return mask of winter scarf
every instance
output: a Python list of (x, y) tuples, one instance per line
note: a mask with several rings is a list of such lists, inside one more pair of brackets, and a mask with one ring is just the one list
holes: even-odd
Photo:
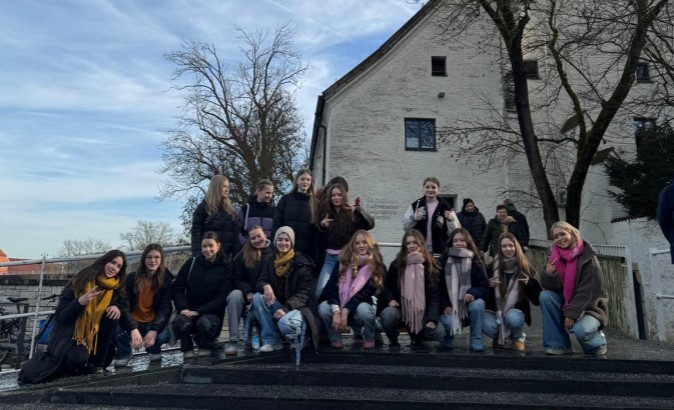
[(278, 255), (274, 261), (274, 266), (276, 275), (281, 278), (285, 277), (288, 273), (292, 265), (292, 260), (295, 255), (294, 249), (290, 249), (285, 255), (279, 258)]
[(95, 281), (87, 283), (81, 292), (76, 292), (76, 299), (90, 291), (96, 286), (102, 289), (102, 293), (98, 295), (88, 304), (83, 309), (83, 313), (79, 315), (76, 321), (73, 337), (77, 344), (85, 346), (90, 355), (95, 353), (97, 348), (98, 334), (101, 318), (110, 304), (114, 291), (119, 287), (119, 280), (117, 277), (107, 278), (103, 275), (99, 275)]
[(464, 301), (464, 297), (467, 291), (471, 286), (471, 271), (473, 252), (468, 249), (451, 247), (448, 251), (449, 256), (446, 263), (445, 270), (446, 283), (452, 309), (452, 328), (449, 330), (451, 335), (456, 335), (461, 333), (463, 319), (467, 318), (467, 308)]
[(563, 309), (565, 311), (569, 304), (573, 296), (575, 289), (575, 285), (577, 273), (577, 268), (578, 258), (582, 253), (584, 249), (584, 242), (580, 239), (572, 249), (561, 249), (556, 244), (552, 246), (551, 257), (554, 262), (555, 268), (563, 285), (564, 304)]
[(406, 260), (406, 266), (401, 285), (402, 319), (407, 325), (410, 333), (419, 333), (423, 328), (423, 319), (426, 302), (425, 297), (424, 258), (421, 253), (415, 252), (407, 255)]
[(369, 255), (358, 255), (358, 266), (354, 265), (344, 273), (344, 277), (339, 286), (340, 307), (344, 307), (351, 298), (360, 291), (371, 277), (372, 275), (372, 268), (368, 263)]
[(521, 288), (520, 283), (517, 278), (517, 274), (520, 268), (516, 266), (516, 258), (505, 258), (501, 260), (497, 256), (494, 264), (495, 268), (492, 278), (498, 278), (502, 283), (505, 283), (505, 275), (501, 275), (501, 267), (506, 272), (513, 272), (510, 282), (507, 283), (505, 295), (503, 295), (501, 285), (495, 287), (495, 299), (497, 311), (496, 314), (499, 330), (498, 343), (502, 345), (505, 343), (505, 337), (506, 331), (504, 317), (511, 309), (513, 309), (520, 298), (521, 292)]

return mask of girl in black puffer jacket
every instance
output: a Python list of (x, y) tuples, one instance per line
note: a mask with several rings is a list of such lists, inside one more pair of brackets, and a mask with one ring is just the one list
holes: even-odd
[(222, 251), (227, 255), (234, 255), (240, 248), (238, 237), (241, 228), (236, 218), (236, 213), (229, 199), (229, 190), (230, 184), (227, 177), (220, 175), (214, 175), (211, 180), (204, 200), (198, 205), (193, 214), (193, 220), (191, 230), (191, 245), (192, 255), (196, 257), (201, 253), (201, 243), (204, 233), (210, 231), (216, 233), (222, 246)]

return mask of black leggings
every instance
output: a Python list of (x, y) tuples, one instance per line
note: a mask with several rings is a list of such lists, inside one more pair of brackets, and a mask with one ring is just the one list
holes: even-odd
[(181, 351), (185, 352), (193, 349), (192, 335), (194, 334), (196, 343), (199, 348), (211, 348), (215, 347), (215, 340), (220, 334), (222, 325), (220, 319), (215, 314), (208, 314), (190, 318), (182, 315), (176, 316), (172, 323), (174, 333), (181, 343)]

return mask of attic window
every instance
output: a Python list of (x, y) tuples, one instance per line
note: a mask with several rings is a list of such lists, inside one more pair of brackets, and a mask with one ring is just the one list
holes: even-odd
[(436, 151), (435, 119), (413, 118), (405, 118), (405, 149), (409, 151)]
[(647, 62), (638, 62), (637, 65), (635, 72), (636, 80), (639, 83), (646, 83), (650, 82), (649, 66)]
[(524, 60), (523, 63), (525, 72), (526, 72), (528, 80), (529, 79), (540, 79), (538, 65), (538, 61), (536, 60)]
[(446, 63), (446, 56), (435, 56), (431, 58), (432, 72), (432, 76), (447, 76)]

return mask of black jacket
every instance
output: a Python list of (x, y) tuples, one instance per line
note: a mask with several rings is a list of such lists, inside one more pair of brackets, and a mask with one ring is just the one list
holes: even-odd
[[(398, 268), (398, 264), (395, 259), (390, 265), (384, 283), (384, 288), (379, 298), (377, 308), (379, 314), (382, 311), (388, 306), (391, 301), (395, 301), (401, 304), (401, 297), (400, 288), (398, 282), (399, 275)], [(439, 305), (440, 299), (438, 283), (432, 284), (429, 279), (429, 274), (427, 266), (424, 274), (425, 282), (425, 290), (426, 308), (424, 314), (424, 324), (429, 321), (437, 323), (439, 316)]]
[[(294, 249), (304, 254), (313, 260), (316, 260), (317, 253), (317, 249), (315, 245), (317, 228), (311, 221), (311, 215), (309, 202), (310, 196), (295, 191), (282, 196), (275, 210), (274, 217), (271, 241), (277, 229), (283, 226), (288, 226), (292, 228), (295, 234), (295, 242)], [(317, 208), (315, 212), (320, 212)]]
[(195, 311), (201, 315), (214, 314), (222, 321), (226, 305), (227, 296), (234, 288), (233, 274), (230, 262), (226, 262), (220, 254), (214, 262), (209, 262), (201, 255), (195, 257), (193, 267), (192, 265), (193, 259), (188, 259), (180, 270), (173, 285), (173, 298), (177, 312), (187, 309)]
[(529, 246), (530, 231), (527, 219), (525, 215), (513, 208), (514, 206), (510, 206), (514, 209), (508, 210), (508, 215), (513, 217), (517, 222), (520, 235), (518, 237), (519, 241), (522, 246)]
[[(408, 230), (410, 225), (414, 229), (422, 233), (424, 237), (428, 237), (427, 233), (428, 217), (432, 218), (431, 234), (433, 250), (431, 251), (435, 254), (442, 254), (447, 248), (447, 243), (449, 235), (448, 230), (451, 226), (451, 222), (444, 218), (444, 212), (452, 209), (450, 205), (441, 197), (437, 197), (438, 203), (433, 215), (426, 215), (426, 218), (412, 222), (404, 221), (404, 225)], [(411, 203), (412, 217), (418, 208), (426, 206), (426, 197), (423, 197)], [(408, 214), (409, 208), (406, 214)]]
[[(153, 309), (155, 314), (155, 318), (149, 325), (149, 330), (153, 330), (159, 333), (165, 328), (171, 315), (173, 307), (172, 302), (172, 290), (173, 274), (165, 267), (165, 277), (164, 282), (158, 290), (153, 294)], [(128, 306), (128, 310), (121, 313), (129, 317), (124, 319), (132, 330), (138, 328), (138, 324), (133, 317), (133, 312), (138, 302), (139, 294), (136, 294), (134, 288), (136, 276), (136, 272), (133, 272), (127, 276), (125, 285), (126, 287), (126, 295)]]
[(660, 191), (657, 212), (657, 218), (661, 229), (670, 244), (671, 261), (674, 265), (674, 181)]
[(233, 262), (234, 278), (234, 284), (235, 288), (241, 290), (245, 299), (246, 293), (254, 293), (256, 285), (261, 273), (266, 258), (273, 253), (273, 248), (271, 244), (262, 250), (262, 258), (254, 267), (248, 268), (245, 264), (243, 255), (243, 251), (239, 252), (235, 257)]
[(292, 267), (285, 277), (282, 278), (276, 275), (274, 265), (275, 253), (272, 253), (265, 258), (261, 274), (256, 286), (257, 292), (264, 293), (264, 286), (268, 284), (271, 286), (278, 301), (283, 304), (282, 309), (286, 312), (293, 310), (299, 310), (307, 322), (312, 333), (312, 340), (317, 351), (318, 349), (319, 326), (317, 320), (316, 308), (313, 296), (316, 284), (312, 275), (313, 263), (311, 259), (301, 253), (296, 251), (292, 262)]
[[(324, 244), (322, 250), (329, 249), (333, 249), (338, 250), (347, 245), (354, 233), (358, 230), (363, 229), (368, 231), (374, 228), (375, 224), (374, 218), (361, 207), (354, 207), (353, 215), (355, 220), (351, 221), (348, 214), (351, 211), (341, 211), (336, 215), (334, 209), (329, 210), (330, 215), (334, 221), (327, 229), (319, 226), (319, 230), (321, 238), (321, 243)], [(336, 223), (342, 223), (349, 226), (339, 235), (337, 234)], [(319, 221), (324, 218), (325, 214), (324, 212)]]
[(461, 225), (461, 227), (465, 229), (469, 232), (475, 243), (479, 246), (481, 243), (486, 227), (486, 221), (482, 213), (481, 214), (476, 206), (474, 212), (469, 212), (465, 211), (465, 204), (460, 213), (456, 213)]
[(206, 204), (203, 200), (196, 208), (193, 214), (193, 218), (191, 230), (191, 245), (192, 255), (197, 257), (201, 252), (201, 243), (203, 235), (208, 231), (212, 231), (216, 233), (221, 244), (224, 253), (230, 255), (234, 255), (240, 248), (239, 236), (240, 232), (240, 227), (235, 215), (229, 214), (221, 209), (209, 220), (206, 208)]
[(258, 202), (256, 195), (250, 195), (246, 204), (237, 210), (236, 215), (237, 223), (241, 230), (240, 232), (239, 239), (240, 243), (243, 244), (247, 238), (247, 234), (251, 227), (255, 225), (261, 226), (269, 239), (272, 239), (271, 235), (273, 226), (273, 220), (276, 207), (271, 203), (266, 203)]

